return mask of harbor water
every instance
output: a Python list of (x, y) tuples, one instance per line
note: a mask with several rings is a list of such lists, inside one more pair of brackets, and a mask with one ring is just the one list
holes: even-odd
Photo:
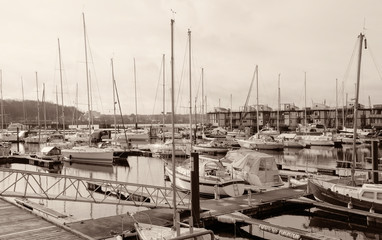
[[(171, 183), (165, 180), (164, 171), (166, 160), (154, 157), (144, 157), (130, 156), (128, 159), (128, 166), (110, 165), (112, 166), (102, 166), (64, 163), (58, 168), (53, 170), (31, 165), (21, 164), (9, 164), (0, 166), (13, 169), (43, 172), (50, 172), (65, 175), (120, 181), (122, 182), (146, 184), (170, 187)], [(316, 208), (305, 210), (286, 211), (263, 220), (273, 224), (300, 229), (312, 232), (318, 232), (327, 236), (336, 237), (342, 239), (382, 239), (382, 230), (370, 227), (365, 223), (358, 221), (353, 222), (343, 216), (339, 216)], [(275, 152), (267, 151), (266, 153), (275, 156), (277, 162), (284, 169), (303, 171), (307, 170), (312, 173), (317, 173), (321, 169), (335, 169), (342, 161), (350, 161), (352, 157), (351, 146), (344, 146), (343, 148), (325, 147), (313, 147), (309, 149), (286, 149), (280, 152)], [(146, 209), (128, 206), (104, 204), (64, 201), (57, 201), (39, 200), (33, 199), (33, 201), (79, 220), (104, 217), (135, 212)], [(242, 227), (222, 224), (214, 227), (212, 230), (222, 239), (251, 239), (251, 235), (248, 234), (249, 226)], [(357, 152), (357, 158), (359, 162), (363, 162), (367, 168), (372, 165), (369, 160), (371, 152), (369, 146), (359, 146)], [(19, 152), (35, 152), (39, 150), (39, 146), (35, 145), (19, 144)], [(16, 145), (13, 145), (11, 149), (16, 150)], [(3, 179), (2, 173), (0, 170), (0, 179)], [(184, 161), (184, 159), (178, 159), (178, 161)]]

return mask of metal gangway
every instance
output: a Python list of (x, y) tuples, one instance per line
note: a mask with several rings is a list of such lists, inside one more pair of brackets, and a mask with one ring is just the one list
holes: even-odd
[[(108, 180), (72, 176), (50, 173), (39, 172), (20, 170), (4, 168), (0, 168), (0, 196), (5, 197), (31, 198), (38, 199), (86, 202), (103, 204), (126, 205), (139, 207), (158, 208), (173, 208), (173, 189), (169, 187), (140, 184)], [(178, 209), (190, 209), (190, 194), (185, 194), (176, 190), (177, 206)]]

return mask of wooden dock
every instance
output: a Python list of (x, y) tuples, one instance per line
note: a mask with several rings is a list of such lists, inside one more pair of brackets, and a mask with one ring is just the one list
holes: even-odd
[[(204, 227), (215, 223), (219, 217), (228, 214), (238, 212), (249, 215), (264, 214), (268, 211), (280, 211), (280, 208), (290, 204), (287, 200), (307, 195), (305, 190), (300, 188), (287, 188), (266, 192), (256, 193), (230, 198), (202, 200), (200, 204), (202, 212), (201, 217)], [(102, 239), (118, 234), (131, 235), (134, 228), (134, 220), (130, 215), (126, 214), (89, 220), (66, 223), (68, 227), (82, 233), (95, 239)], [(151, 223), (155, 225), (168, 226), (172, 226), (172, 219), (173, 209), (152, 209), (151, 210), (143, 211), (135, 214), (134, 217), (137, 221), (145, 223)], [(189, 215), (189, 211), (182, 211), (179, 219), (187, 221)]]
[(4, 240), (9, 239), (16, 239), (39, 240), (43, 239), (48, 240), (55, 240), (59, 239), (64, 240), (70, 240), (91, 239), (80, 234), (82, 233), (75, 233), (70, 231), (63, 226), (59, 226), (54, 224), (53, 223), (43, 219), (42, 217), (36, 215), (29, 211), (25, 207), (24, 209), (0, 198), (0, 239)]
[[(25, 210), (10, 203), (0, 199), (0, 239), (101, 239), (114, 238), (119, 235), (127, 237), (131, 237), (135, 236), (134, 225), (135, 220), (139, 222), (163, 226), (171, 226), (173, 219), (173, 210), (156, 208), (136, 213), (132, 216), (128, 213), (119, 215), (95, 219), (79, 220), (74, 220), (52, 210), (46, 209), (42, 206), (36, 203), (20, 200), (19, 204), (24, 206)], [(274, 225), (262, 220), (254, 219), (258, 216), (266, 216), (271, 213), (279, 212), (285, 209), (289, 210), (293, 207), (299, 207), (304, 208), (313, 206), (320, 207), (314, 201), (304, 200), (301, 201), (296, 199), (306, 195), (306, 189), (301, 188), (281, 188), (276, 190), (270, 191), (251, 193), (243, 196), (219, 199), (215, 199), (201, 200), (200, 204), (201, 210), (201, 219), (202, 225), (207, 227), (218, 222), (233, 224), (240, 223), (245, 225), (249, 225), (249, 233), (255, 236), (272, 239), (287, 239), (294, 238), (315, 240), (322, 239), (337, 239), (306, 231), (292, 228)], [(188, 210), (184, 210), (180, 212), (180, 220), (187, 222), (190, 213)], [(42, 219), (41, 215), (48, 215), (52, 218), (49, 222)], [(31, 213), (33, 212), (41, 212), (40, 216)], [(51, 222), (61, 222), (61, 225), (56, 225)], [(371, 213), (369, 215), (373, 217), (381, 217)]]

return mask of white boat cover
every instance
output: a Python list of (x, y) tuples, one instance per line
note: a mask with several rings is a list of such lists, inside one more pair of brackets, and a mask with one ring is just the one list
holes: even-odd
[(263, 153), (255, 151), (247, 150), (236, 150), (228, 152), (224, 159), (231, 161), (231, 167), (235, 173), (236, 177), (240, 177), (252, 185), (261, 187), (265, 187), (278, 186), (283, 185), (274, 157), (270, 155)]

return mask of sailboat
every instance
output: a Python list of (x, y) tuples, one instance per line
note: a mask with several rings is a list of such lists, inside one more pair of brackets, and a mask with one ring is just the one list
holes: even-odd
[(351, 208), (351, 207), (359, 209), (382, 214), (382, 184), (373, 183), (375, 184), (366, 183), (359, 185), (356, 182), (355, 176), (356, 154), (356, 143), (357, 121), (357, 114), (359, 98), (360, 71), (361, 67), (362, 48), (363, 46), (364, 36), (361, 32), (359, 36), (360, 45), (359, 46), (358, 65), (357, 74), (356, 93), (353, 118), (354, 117), (353, 151), (353, 155), (351, 167), (351, 180), (343, 183), (331, 182), (319, 179), (309, 179), (308, 186), (309, 191), (313, 194), (316, 199), (332, 204)]
[[(139, 239), (143, 240), (156, 239), (171, 239), (182, 236), (182, 239), (186, 239), (190, 238), (197, 239), (214, 239), (214, 236), (212, 232), (201, 228), (191, 228), (180, 227), (179, 216), (177, 210), (176, 183), (176, 179), (175, 177), (172, 185), (173, 191), (173, 227), (160, 226), (149, 224), (144, 223), (140, 223), (133, 218), (135, 221), (134, 225), (135, 229), (138, 233)], [(171, 90), (172, 106), (172, 137), (174, 137), (175, 118), (174, 95), (174, 68), (173, 45), (173, 27), (174, 21), (172, 18), (171, 23), (171, 70), (172, 86)], [(172, 168), (175, 173), (175, 142), (172, 142)]]
[[(257, 116), (256, 120), (257, 124), (257, 133), (246, 140), (242, 139), (237, 139), (238, 144), (243, 148), (259, 150), (283, 150), (284, 146), (283, 143), (282, 143), (275, 141), (273, 137), (267, 134), (260, 134), (259, 125), (259, 117), (258, 90), (258, 86), (257, 89), (257, 105), (256, 103), (257, 109), (256, 108)], [(258, 85), (258, 68), (257, 64), (255, 70), (256, 77), (257, 87)]]
[(88, 105), (89, 119), (88, 123), (89, 131), (89, 145), (83, 146), (74, 147), (71, 149), (63, 149), (62, 154), (71, 162), (93, 164), (102, 164), (100, 165), (109, 164), (113, 164), (113, 149), (108, 149), (100, 148), (92, 145), (91, 121), (92, 117), (91, 116), (90, 99), (89, 78), (89, 74), (87, 54), (87, 41), (86, 36), (85, 17), (83, 12), (84, 41), (85, 43), (85, 57), (87, 85), (88, 99)]

